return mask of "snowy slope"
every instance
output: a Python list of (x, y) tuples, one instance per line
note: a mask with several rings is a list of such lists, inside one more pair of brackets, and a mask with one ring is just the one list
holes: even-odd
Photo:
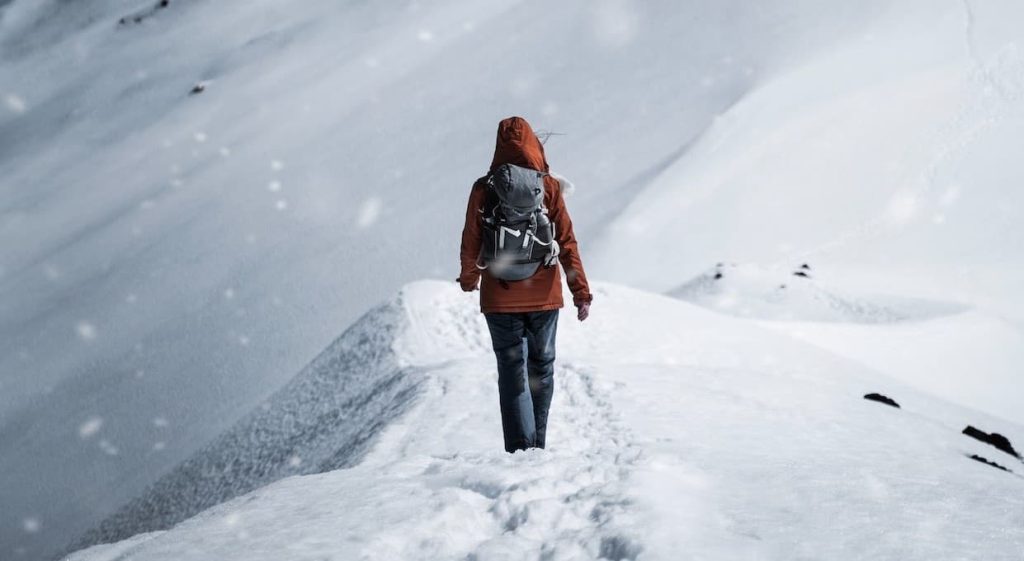
[[(930, 393), (1020, 422), (1024, 311), (1020, 207), (1024, 169), (1015, 149), (1024, 132), (1021, 7), (1015, 0), (877, 0), (841, 3), (800, 0), (689, 2), (590, 1), (292, 2), (261, 0), (234, 4), (178, 0), (135, 25), (117, 26), (117, 19), (152, 6), (143, 0), (0, 0), (0, 474), (0, 557), (43, 558), (134, 500), (157, 481), (171, 482), (187, 460), (232, 455), (215, 444), (245, 424), (351, 322), (412, 278), (451, 278), (466, 188), (489, 161), (495, 122), (520, 113), (541, 129), (558, 132), (546, 145), (553, 166), (580, 187), (569, 202), (591, 276), (662, 292), (685, 284), (721, 260), (775, 267), (811, 260), (828, 292), (969, 306), (971, 311), (930, 321), (872, 325), (763, 323), (789, 338), (813, 343)], [(292, 472), (274, 459), (231, 493)], [(331, 440), (311, 456), (338, 449)]]
[[(406, 287), (394, 304), (403, 310), (390, 346), (399, 362), (411, 368), (423, 389), (407, 412), (381, 419), (383, 427), (368, 454), (358, 465), (324, 474), (288, 478), (207, 511), (170, 529), (73, 554), (74, 561), (230, 559), (553, 559), (1018, 559), (1024, 548), (1024, 478), (968, 459), (976, 453), (1021, 472), (1024, 463), (958, 433), (967, 421), (1024, 442), (1024, 428), (929, 397), (863, 367), (743, 320), (713, 313), (673, 299), (612, 285), (596, 287), (601, 309), (583, 325), (563, 317), (548, 449), (506, 454), (502, 449), (493, 357), (475, 299), (445, 282), (419, 282)], [(901, 401), (902, 410), (860, 399), (866, 391), (882, 391)], [(372, 327), (375, 311), (361, 321), (367, 337), (378, 338)]]
[[(861, 36), (814, 52), (806, 61), (765, 78), (710, 126), (697, 142), (655, 176), (602, 233), (590, 260), (592, 275), (652, 290), (667, 291), (718, 310), (764, 320), (828, 320), (827, 326), (780, 324), (774, 327), (843, 354), (943, 397), (1024, 423), (1024, 386), (1018, 383), (1024, 356), (1024, 226), (1024, 165), (1018, 150), (1024, 133), (1024, 26), (1024, 4), (1012, 1), (939, 1), (895, 1)], [(719, 290), (708, 285), (708, 271), (718, 262), (738, 264), (746, 280)], [(971, 310), (964, 316), (925, 322), (890, 322), (925, 318), (950, 309)], [(814, 266), (814, 281), (793, 278), (790, 273), (803, 262)], [(622, 266), (624, 258), (643, 265)]]
[(768, 267), (722, 263), (674, 289), (667, 294), (722, 313), (745, 318), (848, 357), (940, 397), (1020, 423), (1024, 422), (1024, 387), (1019, 383), (1020, 365), (1024, 363), (1024, 331), (1020, 324), (976, 305), (947, 301), (840, 288), (828, 281), (831, 271), (805, 263), (789, 267)]
[[(257, 1), (231, 4), (181, 0), (155, 11), (148, 0), (11, 0), (0, 2), (0, 460), (1, 473), (0, 543), (29, 557), (50, 551), (104, 517), (213, 440), (287, 382), (350, 322), (410, 279), (451, 276), (466, 190), (488, 163), (497, 120), (520, 113), (541, 129), (558, 132), (547, 145), (552, 165), (581, 186), (571, 205), (584, 247), (648, 179), (756, 82), (824, 46), (858, 35), (886, 1), (825, 8), (811, 0), (728, 1), (711, 3), (600, 1), (413, 2)], [(120, 17), (147, 11), (140, 24), (118, 25)], [(204, 92), (188, 95), (201, 82)]]
[[(1024, 9), (1018, 2), (937, 2), (909, 0), (895, 4), (859, 37), (818, 51), (807, 61), (765, 79), (714, 122), (696, 144), (649, 182), (605, 232), (593, 267), (607, 276), (667, 291), (721, 261), (795, 264), (805, 261), (867, 273), (934, 292), (959, 290), (978, 298), (994, 287), (1002, 288), (984, 301), (1024, 316), (1019, 291), (1009, 290), (1020, 278), (1024, 235), (1017, 211), (1024, 203), (1019, 185), (1024, 168), (1014, 149), (1024, 125), (1024, 29), (1006, 23), (1023, 19)], [(617, 266), (625, 251), (631, 251), (644, 267)]]
[(230, 429), (167, 474), (75, 543), (80, 545), (115, 541), (143, 532), (166, 528), (207, 508), (289, 475), (324, 472), (356, 464), (384, 424), (407, 408), (420, 386), (419, 373), (391, 348), (394, 338), (402, 331), (405, 311), (400, 301), (377, 307), (349, 328), (283, 388)]

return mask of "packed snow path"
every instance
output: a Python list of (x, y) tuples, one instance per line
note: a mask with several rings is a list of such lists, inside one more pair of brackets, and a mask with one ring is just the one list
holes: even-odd
[[(494, 367), (485, 326), (473, 300), (450, 283), (422, 282), (405, 287), (397, 301), (405, 316), (391, 346), (400, 362), (422, 376), (414, 405), (382, 422), (370, 452), (354, 467), (321, 474), (287, 478), (211, 509), (170, 529), (76, 553), (73, 561), (241, 559), (252, 560), (444, 559), (487, 560), (524, 559), (880, 559), (929, 560), (951, 558), (1018, 559), (1024, 548), (1024, 478), (971, 461), (965, 456), (978, 453), (1024, 472), (1019, 461), (959, 434), (961, 423), (974, 422), (1024, 442), (1024, 429), (1003, 420), (934, 400), (849, 361), (739, 319), (714, 314), (687, 303), (622, 287), (596, 286), (595, 315), (583, 325), (562, 317), (555, 393), (549, 423), (549, 448), (508, 454), (503, 451)], [(870, 389), (898, 396), (904, 409), (895, 409), (860, 399)]]

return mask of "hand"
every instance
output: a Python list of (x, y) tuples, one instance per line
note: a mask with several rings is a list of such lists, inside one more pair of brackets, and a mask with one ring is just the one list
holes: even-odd
[(590, 302), (581, 302), (577, 307), (578, 311), (577, 316), (578, 320), (582, 322), (583, 321), (588, 318), (589, 314)]
[(460, 286), (464, 292), (472, 292), (477, 290), (478, 281), (476, 280), (470, 285), (463, 283), (461, 278), (454, 279), (460, 284)]

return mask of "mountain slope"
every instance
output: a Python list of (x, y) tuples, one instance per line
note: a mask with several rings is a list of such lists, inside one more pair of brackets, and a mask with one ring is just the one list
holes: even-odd
[[(764, 272), (763, 280), (708, 299), (687, 290), (688, 297), (730, 313), (747, 306), (749, 318), (827, 320), (829, 325), (780, 323), (775, 328), (828, 348), (944, 398), (1024, 423), (1024, 388), (1018, 383), (1024, 352), (1024, 225), (1020, 211), (1024, 206), (1024, 165), (1017, 148), (1024, 134), (1024, 28), (1006, 23), (1024, 20), (1024, 4), (1011, 1), (910, 1), (892, 3), (860, 35), (812, 52), (807, 59), (760, 81), (716, 120), (690, 148), (663, 167), (601, 233), (589, 260), (591, 275), (649, 290), (670, 291), (701, 281), (716, 262)], [(969, 309), (972, 320), (869, 326), (837, 323), (837, 316), (891, 320), (921, 316), (922, 309), (901, 310), (904, 306)], [(812, 281), (791, 276), (801, 264), (810, 264)], [(851, 294), (844, 303), (835, 299), (837, 294)]]
[(660, 291), (679, 285), (720, 260), (790, 265), (808, 258), (838, 290), (970, 305), (972, 320), (870, 328), (774, 325), (786, 335), (820, 345), (934, 394), (1007, 417), (1020, 410), (1018, 377), (1024, 324), (1018, 187), (1024, 176), (1015, 148), (1024, 134), (1019, 1), (874, 0), (840, 4), (806, 0), (640, 2), (635, 0), (370, 2), (256, 0), (239, 4), (177, 0), (158, 10), (147, 0), (0, 0), (0, 474), (0, 545), (22, 558), (44, 558), (142, 494), (164, 475), (204, 450), (288, 383), (350, 323), (409, 279), (451, 278), (466, 190), (489, 160), (495, 122), (513, 113), (555, 133), (546, 146), (553, 166), (580, 187), (569, 202), (590, 275)]
[[(1022, 318), (1024, 306), (1015, 285), (1020, 281), (1024, 233), (1016, 210), (1024, 203), (1017, 185), (1024, 169), (1013, 148), (1024, 126), (1024, 32), (1004, 22), (1024, 18), (1024, 10), (1018, 2), (943, 2), (912, 1), (895, 3), (859, 37), (821, 50), (807, 60), (765, 80), (719, 117), (694, 146), (651, 180), (606, 230), (593, 262), (602, 276), (655, 290), (669, 290), (719, 262), (799, 264), (808, 261), (857, 275), (857, 283), (871, 275), (938, 294), (959, 293)], [(620, 267), (624, 253), (645, 264), (641, 267)]]
[(13, 0), (0, 3), (0, 406), (1, 542), (28, 557), (42, 556), (126, 503), (282, 387), (349, 323), (410, 279), (451, 276), (467, 189), (488, 163), (497, 120), (520, 113), (540, 129), (558, 132), (547, 145), (552, 166), (581, 187), (569, 203), (584, 247), (669, 156), (678, 152), (757, 80), (803, 58), (806, 51), (856, 35), (886, 2), (880, 0), (824, 9), (812, 0), (768, 0), (749, 11), (747, 1), (697, 2), (572, 1), (564, 3), (468, 0), (363, 2), (257, 0), (240, 4), (179, 0), (155, 11), (150, 0)]
[(356, 464), (381, 427), (407, 408), (418, 388), (419, 377), (415, 370), (401, 364), (390, 346), (403, 325), (400, 301), (373, 309), (343, 334), (282, 389), (229, 430), (167, 474), (76, 543), (78, 547), (123, 539), (139, 533), (166, 528), (200, 511), (289, 475), (324, 472)]
[[(923, 560), (977, 556), (997, 560), (1014, 560), (1024, 546), (1022, 478), (965, 457), (975, 453), (1022, 472), (1022, 462), (958, 433), (963, 423), (972, 422), (1022, 442), (1024, 428), (934, 399), (848, 361), (741, 320), (714, 314), (672, 299), (612, 285), (595, 287), (601, 310), (583, 325), (563, 317), (548, 449), (507, 454), (502, 450), (493, 359), (475, 299), (447, 283), (421, 282), (406, 287), (399, 298), (405, 317), (392, 347), (402, 363), (415, 367), (423, 390), (408, 411), (388, 420), (366, 457), (356, 466), (318, 475), (291, 477), (216, 507), (165, 532), (149, 533), (119, 544), (94, 547), (71, 556), (74, 561), (229, 559), (517, 559), (695, 559), (892, 558)], [(902, 402), (900, 410), (861, 399), (868, 390), (881, 390)]]

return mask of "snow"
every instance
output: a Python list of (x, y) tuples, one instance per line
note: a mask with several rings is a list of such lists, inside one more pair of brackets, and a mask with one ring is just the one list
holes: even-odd
[[(582, 325), (563, 313), (548, 448), (506, 454), (501, 448), (493, 356), (474, 298), (448, 283), (426, 280), (407, 286), (391, 306), (399, 306), (399, 322), (379, 344), (391, 347), (422, 388), (411, 407), (382, 421), (373, 446), (358, 465), (325, 473), (289, 477), (215, 507), (164, 532), (148, 533), (122, 544), (97, 546), (70, 556), (71, 561), (191, 559), (488, 559), (939, 559), (954, 558), (1017, 559), (1024, 546), (1024, 497), (1019, 492), (1022, 478), (965, 458), (974, 452), (1022, 471), (1019, 461), (958, 433), (964, 421), (995, 426), (1012, 440), (1024, 438), (1023, 427), (935, 399), (853, 362), (738, 318), (719, 315), (676, 300), (615, 285), (596, 286), (600, 310)], [(898, 398), (904, 408), (895, 409), (860, 398), (873, 389)], [(382, 325), (375, 314), (396, 318), (388, 307), (361, 319), (356, 330)]]
[[(467, 187), (487, 167), (497, 119), (518, 113), (552, 134), (545, 147), (553, 168), (579, 184), (569, 203), (590, 278), (678, 296), (636, 313), (606, 313), (634, 327), (661, 317), (663, 309), (771, 341), (785, 353), (748, 341), (702, 339), (708, 352), (662, 334), (652, 369), (629, 368), (639, 382), (606, 401), (638, 439), (669, 431), (648, 418), (666, 403), (636, 412), (645, 391), (687, 405), (702, 417), (665, 414), (668, 420), (705, 428), (712, 411), (675, 392), (688, 391), (732, 412), (722, 380), (756, 384), (764, 370), (796, 368), (795, 354), (826, 352), (828, 365), (898, 386), (954, 425), (985, 420), (996, 431), (1024, 423), (1024, 389), (1018, 381), (1024, 343), (1022, 165), (1017, 148), (1024, 133), (1024, 14), (1017, 0), (917, 0), (823, 3), (813, 0), (722, 1), (710, 3), (595, 1), (287, 2), (255, 0), (227, 12), (221, 2), (175, 2), (160, 11), (132, 0), (0, 0), (0, 473), (0, 557), (48, 558), (113, 516), (151, 499), (156, 507), (197, 464), (251, 457), (256, 472), (197, 485), (168, 518), (140, 516), (161, 529), (225, 500), (289, 476), (339, 468), (358, 469), (378, 430), (367, 411), (347, 429), (327, 424), (302, 451), (277, 448), (295, 436), (272, 395), (305, 403), (299, 380), (323, 380), (307, 363), (350, 325), (414, 278), (452, 278)], [(705, 451), (674, 449), (628, 468), (638, 509), (617, 511), (617, 497), (601, 507), (622, 524), (595, 528), (558, 509), (543, 511), (578, 526), (578, 538), (539, 539), (566, 548), (550, 555), (624, 557), (681, 539), (709, 557), (774, 556), (797, 537), (773, 534), (749, 519), (768, 512), (792, 520), (786, 497), (767, 497), (745, 513), (707, 466), (730, 459), (713, 455), (716, 443), (686, 434)], [(441, 466), (471, 477), (493, 460), (504, 478), (512, 460), (488, 454), (495, 434), (468, 432), (458, 458)], [(617, 364), (569, 349), (565, 388), (595, 384)], [(522, 468), (575, 481), (572, 459), (554, 449)], [(457, 338), (481, 333), (452, 318), (432, 324), (448, 333), (429, 365), (449, 359)], [(824, 411), (808, 410), (795, 384), (776, 400), (809, 419), (831, 422)], [(932, 540), (929, 528), (919, 551), (886, 550), (907, 558), (955, 545), (957, 530)], [(726, 286), (703, 282), (717, 262), (738, 264)], [(512, 544), (450, 543), (488, 559)], [(270, 426), (275, 437), (232, 448), (231, 439)], [(763, 547), (735, 538), (745, 519), (770, 544)], [(790, 270), (804, 261), (814, 266), (814, 281), (795, 286)], [(395, 420), (430, 401), (399, 400), (384, 420)], [(903, 496), (863, 477), (880, 504)], [(475, 341), (467, 351), (484, 375), (494, 369)], [(925, 422), (907, 421), (906, 435), (935, 441)], [(837, 482), (831, 500), (867, 500)], [(950, 501), (980, 501), (986, 494), (971, 485)], [(836, 411), (871, 426), (859, 403)], [(994, 480), (997, 470), (974, 464), (957, 468)], [(630, 337), (624, 352), (651, 349), (647, 340)], [(869, 457), (863, 433), (843, 440)], [(724, 482), (759, 496), (736, 472)], [(621, 331), (593, 330), (610, 349)], [(139, 24), (117, 25), (119, 17), (146, 12)], [(740, 426), (705, 435), (740, 439)], [(485, 403), (494, 387), (466, 388)], [(94, 417), (103, 420), (90, 437), (80, 431)], [(766, 408), (737, 417), (757, 425)], [(417, 532), (413, 522), (377, 531)], [(819, 529), (807, 516), (792, 531)], [(699, 353), (700, 361), (671, 350), (674, 345)], [(943, 453), (928, 447), (921, 457), (938, 462)], [(977, 410), (948, 409), (928, 396)], [(495, 521), (474, 535), (490, 541)], [(25, 532), (25, 519), (40, 520), (37, 532)], [(340, 474), (338, 486), (360, 487)]]

